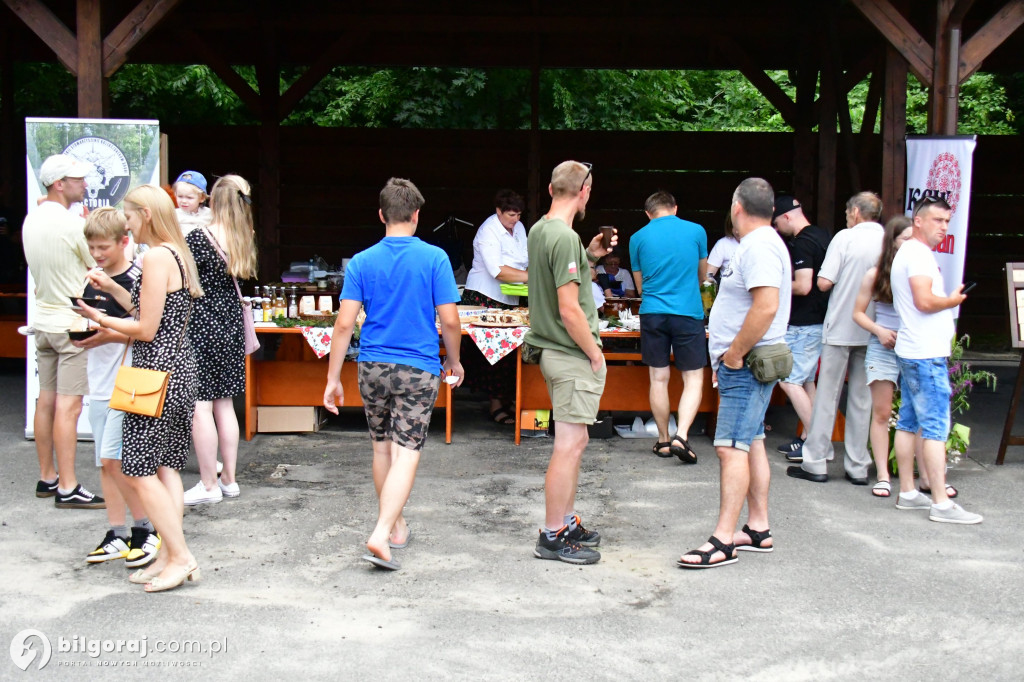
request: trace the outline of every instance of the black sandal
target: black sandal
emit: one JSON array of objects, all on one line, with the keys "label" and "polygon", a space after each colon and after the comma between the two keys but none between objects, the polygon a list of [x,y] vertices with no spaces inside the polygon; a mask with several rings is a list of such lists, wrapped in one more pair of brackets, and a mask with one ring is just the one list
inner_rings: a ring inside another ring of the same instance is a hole
[{"label": "black sandal", "polygon": [[[653,453],[662,458],[669,458],[675,455],[674,454],[671,448],[671,442],[656,442],[652,449]],[[660,449],[666,447],[670,448],[668,452],[664,452]]]},{"label": "black sandal", "polygon": [[[700,563],[691,563],[685,562],[680,559],[677,563],[680,568],[691,569],[701,569],[718,567],[738,562],[738,558],[735,554],[736,547],[731,544],[724,544],[716,536],[711,536],[707,541],[713,546],[712,550],[703,551],[697,550],[691,550],[683,556],[697,556],[701,559]],[[726,557],[720,561],[712,562],[710,557],[717,552],[721,552]]]},{"label": "black sandal", "polygon": [[493,411],[489,412],[490,416],[495,423],[503,425],[515,425],[515,416],[507,411],[505,407],[500,407]]},{"label": "black sandal", "polygon": [[[682,463],[687,464],[697,464],[697,456],[690,446],[688,442],[677,435],[674,435],[669,444],[670,450],[670,454],[679,458]],[[675,445],[676,441],[682,444],[682,447]]]},{"label": "black sandal", "polygon": [[[946,484],[947,497],[950,499],[954,499],[958,496],[958,492],[956,488],[950,484]],[[919,491],[927,495],[931,495],[931,488],[919,487]],[[948,493],[952,489],[952,494]]]},{"label": "black sandal", "polygon": [[770,530],[758,531],[751,530],[748,525],[744,525],[741,531],[750,537],[751,541],[750,545],[736,545],[735,549],[738,551],[749,551],[763,553],[768,553],[774,551],[774,545],[768,546],[761,544],[766,540],[772,537]]}]

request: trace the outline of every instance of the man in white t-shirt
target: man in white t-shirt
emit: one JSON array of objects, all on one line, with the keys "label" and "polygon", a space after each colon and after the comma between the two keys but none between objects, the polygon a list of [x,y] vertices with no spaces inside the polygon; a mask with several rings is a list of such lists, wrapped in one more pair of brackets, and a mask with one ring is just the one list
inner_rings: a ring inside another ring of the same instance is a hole
[{"label": "man in white t-shirt", "polygon": [[[946,237],[952,209],[942,198],[926,197],[915,206],[912,238],[899,249],[892,263],[891,278],[894,305],[901,318],[895,348],[900,368],[901,405],[894,443],[899,469],[900,489],[896,509],[929,510],[929,520],[943,523],[976,524],[984,520],[981,515],[968,512],[947,497],[945,481],[945,445],[950,429],[950,387],[947,364],[955,329],[952,310],[965,300],[962,283],[950,296],[945,294],[942,276],[932,251]],[[915,488],[913,471],[915,434],[922,433],[924,460],[934,497],[934,502]]]},{"label": "man in white t-shirt", "polygon": [[83,295],[86,271],[96,264],[90,254],[83,231],[84,220],[67,209],[74,203],[83,200],[86,189],[85,177],[92,169],[91,165],[64,154],[49,156],[40,166],[39,180],[47,190],[46,199],[24,219],[22,235],[25,257],[35,283],[34,333],[40,390],[34,417],[34,435],[40,467],[40,478],[36,487],[36,497],[54,497],[56,508],[105,508],[104,499],[91,493],[78,483],[75,472],[77,425],[85,394],[89,392],[86,356],[82,349],[74,346],[67,333],[80,318],[71,308],[71,299]]},{"label": "man in white t-shirt", "polygon": [[[791,306],[791,267],[789,254],[783,241],[770,225],[774,206],[774,191],[768,182],[760,178],[747,178],[735,190],[730,211],[740,245],[728,267],[723,270],[721,287],[710,316],[708,348],[720,395],[714,444],[720,463],[720,512],[714,533],[704,545],[683,555],[677,563],[682,569],[709,568],[737,562],[736,550],[771,552],[773,548],[767,510],[770,470],[764,446],[764,416],[776,381],[764,383],[757,380],[745,362],[749,351],[758,346],[784,343]],[[748,521],[738,533],[736,528],[745,500],[748,504]]]},{"label": "man in white t-shirt", "polygon": [[[820,483],[828,481],[827,462],[833,458],[832,436],[836,413],[845,380],[847,385],[844,470],[846,479],[855,485],[868,485],[868,467],[873,462],[867,446],[872,404],[865,371],[864,360],[870,333],[854,322],[852,314],[864,275],[872,267],[876,265],[881,254],[884,229],[878,222],[882,213],[882,200],[873,192],[860,192],[849,199],[846,208],[847,229],[838,232],[831,241],[818,274],[817,284],[820,291],[831,291],[822,332],[822,342],[819,373],[808,434],[798,457],[786,457],[791,461],[803,460],[801,465],[788,467],[787,476]],[[867,314],[873,318],[874,310],[871,302]]]}]

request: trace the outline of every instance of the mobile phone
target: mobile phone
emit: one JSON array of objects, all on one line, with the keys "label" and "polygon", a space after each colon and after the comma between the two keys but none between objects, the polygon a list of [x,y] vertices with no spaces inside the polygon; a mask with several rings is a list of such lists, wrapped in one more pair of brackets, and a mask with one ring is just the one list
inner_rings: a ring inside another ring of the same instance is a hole
[{"label": "mobile phone", "polygon": [[970,291],[977,286],[977,282],[969,282],[965,284],[963,290],[960,292],[965,295]]}]

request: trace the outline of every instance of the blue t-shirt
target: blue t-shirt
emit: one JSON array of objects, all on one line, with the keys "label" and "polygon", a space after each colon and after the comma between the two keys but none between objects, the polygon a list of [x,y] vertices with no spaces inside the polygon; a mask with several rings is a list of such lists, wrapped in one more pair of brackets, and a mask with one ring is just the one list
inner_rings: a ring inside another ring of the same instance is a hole
[{"label": "blue t-shirt", "polygon": [[437,374],[441,373],[438,332],[435,321],[435,307],[458,302],[460,298],[448,257],[440,248],[427,244],[416,237],[386,237],[377,244],[355,255],[346,267],[344,283],[340,299],[362,302],[366,312],[366,318],[361,329],[358,361],[404,364]]},{"label": "blue t-shirt", "polygon": [[642,273],[642,301],[639,314],[663,314],[682,315],[702,320],[704,316],[698,277],[699,261],[708,257],[707,238],[704,228],[696,223],[685,221],[673,215],[655,218],[631,237],[629,247],[631,268]]}]

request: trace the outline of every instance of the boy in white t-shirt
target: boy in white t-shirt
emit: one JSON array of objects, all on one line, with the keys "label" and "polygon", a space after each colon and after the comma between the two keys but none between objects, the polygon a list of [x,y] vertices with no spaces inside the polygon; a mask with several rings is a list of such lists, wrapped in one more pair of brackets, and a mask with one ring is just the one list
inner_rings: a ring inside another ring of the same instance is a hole
[{"label": "boy in white t-shirt", "polygon": [[[901,319],[895,347],[900,367],[901,404],[894,443],[899,468],[900,490],[896,505],[897,509],[928,509],[930,520],[943,523],[976,524],[983,520],[981,515],[968,512],[947,497],[945,481],[945,445],[950,428],[950,388],[947,363],[955,330],[952,310],[965,300],[962,283],[950,296],[945,294],[942,277],[932,251],[946,236],[951,214],[950,206],[942,198],[926,197],[915,206],[912,238],[901,246],[893,261],[890,278],[894,305]],[[924,439],[923,456],[935,502],[915,488],[913,472],[915,436],[919,431]]]},{"label": "boy in white t-shirt", "polygon": [[[90,388],[89,401],[89,417],[94,439],[97,466],[101,467],[100,478],[110,527],[102,541],[86,558],[87,563],[98,563],[124,558],[128,568],[144,567],[155,558],[160,541],[145,513],[143,506],[131,487],[124,483],[121,468],[122,424],[124,413],[109,407],[115,377],[125,352],[127,337],[108,328],[98,327],[93,335],[73,344],[87,349],[87,368]],[[129,241],[124,214],[111,207],[103,207],[90,213],[84,228],[90,254],[102,270],[122,287],[129,291],[141,274],[139,267],[128,260],[124,254]],[[96,305],[112,317],[130,317],[131,311],[126,311],[110,297]],[[87,284],[83,297],[92,298],[105,294]],[[126,523],[126,501],[135,522],[130,535]],[[124,361],[130,365],[130,350]]]}]

